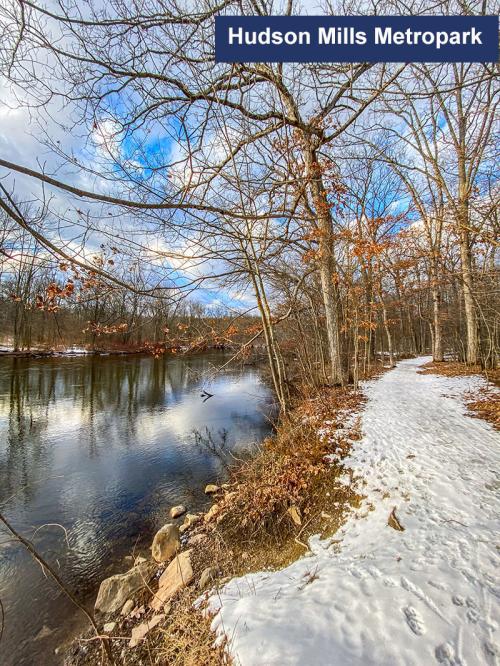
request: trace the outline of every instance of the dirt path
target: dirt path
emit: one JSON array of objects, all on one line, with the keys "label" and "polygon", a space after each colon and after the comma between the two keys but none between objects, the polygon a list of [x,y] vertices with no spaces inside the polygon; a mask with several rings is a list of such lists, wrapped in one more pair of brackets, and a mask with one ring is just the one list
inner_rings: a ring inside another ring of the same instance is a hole
[{"label": "dirt path", "polygon": [[[367,498],[332,541],[310,540],[311,554],[281,571],[252,574],[230,582],[212,602],[213,609],[222,608],[213,623],[231,638],[231,653],[242,666],[298,665],[379,666],[427,666],[432,664],[479,666],[496,664],[499,657],[498,554],[495,541],[500,523],[499,501],[500,437],[488,423],[468,416],[463,400],[464,393],[485,384],[480,377],[451,378],[417,373],[426,358],[403,361],[397,367],[365,387],[368,400],[363,416],[363,438],[354,444],[346,466],[355,472],[356,484]],[[399,531],[387,523],[393,509],[404,531]]]}]

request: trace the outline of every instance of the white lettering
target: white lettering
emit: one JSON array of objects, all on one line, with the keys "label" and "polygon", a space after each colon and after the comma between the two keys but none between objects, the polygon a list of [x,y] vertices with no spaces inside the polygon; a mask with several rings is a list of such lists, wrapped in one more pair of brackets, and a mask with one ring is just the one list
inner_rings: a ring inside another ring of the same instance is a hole
[{"label": "white lettering", "polygon": [[449,39],[448,33],[444,32],[437,32],[436,35],[436,48],[439,49],[448,43]]},{"label": "white lettering", "polygon": [[471,44],[477,44],[481,45],[482,41],[481,37],[482,33],[477,31],[475,27],[472,28],[471,40]]},{"label": "white lettering", "polygon": [[237,30],[236,32],[232,27],[229,27],[228,42],[232,45],[235,39],[238,40],[238,44],[241,45],[243,42],[243,30],[240,26]]},{"label": "white lettering", "polygon": [[352,27],[331,27],[327,29],[323,27],[319,27],[318,32],[318,43],[321,45],[361,45],[366,44],[367,40],[366,33],[363,31],[357,31]]},{"label": "white lettering", "polygon": [[385,28],[375,27],[375,43],[384,45],[391,43],[392,32],[392,28]]},{"label": "white lettering", "polygon": [[263,30],[258,32],[254,31],[244,31],[242,27],[235,29],[231,27],[228,30],[228,43],[231,45],[235,44],[240,45],[261,45],[265,46],[270,45],[281,45],[285,42],[287,45],[304,44],[311,44],[311,37],[309,31],[303,31],[297,32],[291,31],[284,33],[277,31],[273,31],[268,27]]},{"label": "white lettering", "polygon": [[[390,27],[374,27],[374,44],[379,45],[418,45],[433,46],[438,50],[444,46],[449,45],[457,46],[469,44],[474,45],[483,45],[482,33],[475,28],[467,31],[436,31],[415,31],[410,28],[404,30],[394,30]],[[246,31],[241,27],[236,28],[228,27],[228,45],[260,45],[264,46],[273,45],[311,45],[311,35],[309,31],[289,31],[284,33],[280,31],[273,31],[268,27],[261,31]],[[317,41],[318,45],[363,45],[367,43],[367,34],[363,31],[357,31],[353,26],[329,27],[318,27]]]},{"label": "white lettering", "polygon": [[335,44],[335,28],[333,27],[328,28],[328,32],[324,27],[319,27],[318,36],[318,40],[319,44],[324,44],[328,45]]},{"label": "white lettering", "polygon": [[437,50],[446,45],[482,45],[482,33],[475,28],[464,32],[454,31],[449,33],[444,31],[433,32],[431,31],[413,31],[410,27],[404,31],[394,31],[389,27],[383,28],[375,27],[375,44],[386,45],[400,45],[404,44],[409,45],[417,45],[422,44],[428,46],[434,46]]}]

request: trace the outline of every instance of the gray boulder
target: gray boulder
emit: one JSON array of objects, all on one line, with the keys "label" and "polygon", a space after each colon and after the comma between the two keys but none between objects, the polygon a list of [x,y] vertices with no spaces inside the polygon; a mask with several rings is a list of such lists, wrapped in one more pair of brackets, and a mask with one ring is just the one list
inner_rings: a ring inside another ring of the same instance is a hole
[{"label": "gray boulder", "polygon": [[211,583],[216,579],[218,572],[217,567],[208,567],[203,570],[198,583],[198,588],[203,591]]},{"label": "gray boulder", "polygon": [[156,534],[153,540],[151,549],[154,560],[159,563],[165,562],[171,559],[180,548],[179,527],[175,524],[170,523],[163,526]]},{"label": "gray boulder", "polygon": [[95,610],[104,613],[113,613],[121,609],[127,600],[147,585],[151,576],[152,569],[150,564],[146,562],[134,567],[125,573],[112,576],[102,581],[100,586],[95,604]]},{"label": "gray boulder", "polygon": [[178,505],[171,508],[170,513],[171,518],[175,519],[186,513],[187,508],[183,505]]},{"label": "gray boulder", "polygon": [[183,524],[180,527],[180,533],[182,534],[183,533],[201,520],[201,515],[197,514],[191,514],[189,513],[185,516]]},{"label": "gray boulder", "polygon": [[126,616],[130,614],[134,607],[134,602],[131,598],[125,602],[125,603],[122,608],[121,613],[122,616]]},{"label": "gray boulder", "polygon": [[189,585],[193,578],[193,573],[190,556],[191,551],[187,550],[176,556],[168,566],[159,579],[159,587],[158,592],[154,595],[151,606],[156,612],[177,593],[181,589]]}]

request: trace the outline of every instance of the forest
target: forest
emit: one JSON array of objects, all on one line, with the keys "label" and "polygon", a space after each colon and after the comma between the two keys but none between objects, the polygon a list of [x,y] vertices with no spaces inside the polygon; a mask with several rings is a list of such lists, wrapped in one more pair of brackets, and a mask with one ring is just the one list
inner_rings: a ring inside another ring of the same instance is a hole
[{"label": "forest", "polygon": [[[313,527],[319,493],[330,488],[323,457],[336,453],[317,431],[304,430],[314,402],[323,419],[360,408],[363,382],[387,370],[388,395],[411,411],[403,376],[388,379],[400,362],[428,356],[433,368],[454,363],[461,374],[498,372],[500,340],[498,169],[500,87],[497,63],[215,63],[214,24],[216,16],[235,15],[487,15],[498,10],[489,2],[383,0],[364,3],[347,0],[326,0],[317,6],[292,0],[91,0],[85,1],[0,0],[0,357],[26,357],[72,351],[142,353],[156,359],[222,349],[244,368],[262,358],[280,415],[272,460],[259,458],[231,481],[248,489],[227,512],[225,539],[243,539],[250,527],[235,526],[238,515],[252,515],[255,542],[276,548],[289,539],[303,546]],[[238,642],[241,663],[266,666],[280,661],[256,662]],[[194,663],[170,654],[154,663]],[[285,663],[327,663],[320,651],[315,662],[300,657]],[[498,398],[487,408],[490,421],[498,419]],[[286,489],[269,498],[265,483],[279,489],[286,478]],[[226,663],[218,650],[202,663]],[[419,623],[405,610],[405,618],[416,636]],[[394,512],[388,524],[398,532],[404,530]],[[403,426],[392,437],[413,439]],[[479,449],[484,432],[470,432]],[[449,430],[460,444],[460,425]],[[113,659],[104,640],[102,658]],[[284,566],[285,557],[264,564]],[[404,389],[390,390],[399,377]]]},{"label": "forest", "polygon": [[[430,351],[437,362],[447,354],[470,364],[494,367],[498,360],[499,331],[497,273],[498,226],[497,137],[498,80],[491,64],[212,65],[211,25],[219,8],[208,5],[188,14],[174,3],[161,2],[143,16],[124,4],[116,7],[109,18],[99,5],[81,10],[65,5],[57,12],[25,2],[3,8],[2,60],[6,76],[6,107],[28,112],[40,139],[40,157],[2,155],[2,335],[18,350],[37,345],[96,344],[96,336],[123,343],[169,345],[178,334],[168,327],[172,314],[195,308],[198,292],[203,292],[202,320],[220,311],[227,323],[217,333],[229,339],[238,332],[243,352],[257,334],[266,346],[275,389],[283,406],[287,400],[286,356],[297,358],[305,380],[311,384],[356,382],[378,353],[387,355],[390,363],[398,356]],[[212,323],[193,329],[193,336],[210,335]],[[258,327],[237,321],[242,316],[259,317]],[[173,328],[189,325],[189,316],[181,316]],[[397,10],[397,3],[387,3],[386,11]],[[77,146],[67,135],[80,137]]]}]

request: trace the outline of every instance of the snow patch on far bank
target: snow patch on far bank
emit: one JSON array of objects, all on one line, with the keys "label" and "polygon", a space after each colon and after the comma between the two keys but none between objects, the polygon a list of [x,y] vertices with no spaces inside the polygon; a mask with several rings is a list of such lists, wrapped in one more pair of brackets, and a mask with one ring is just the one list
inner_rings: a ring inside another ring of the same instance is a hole
[{"label": "snow patch on far bank", "polygon": [[[499,657],[498,636],[499,618],[496,538],[500,522],[498,498],[500,459],[500,437],[488,423],[468,416],[462,395],[486,385],[480,377],[451,378],[417,373],[426,358],[402,361],[395,369],[364,386],[368,401],[362,417],[363,439],[354,443],[345,467],[351,468],[365,499],[334,538],[324,541],[314,536],[310,541],[311,554],[280,571],[255,573],[233,580],[210,599],[210,609],[217,612],[212,627],[230,638],[230,653],[241,666],[426,666],[434,664],[449,666],[493,666]],[[405,531],[398,531],[387,524],[393,508]]]}]

